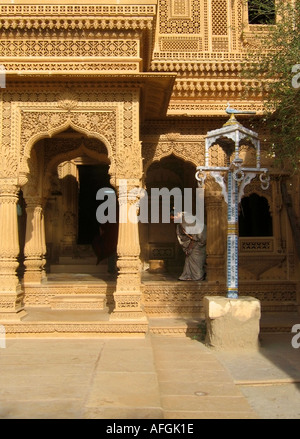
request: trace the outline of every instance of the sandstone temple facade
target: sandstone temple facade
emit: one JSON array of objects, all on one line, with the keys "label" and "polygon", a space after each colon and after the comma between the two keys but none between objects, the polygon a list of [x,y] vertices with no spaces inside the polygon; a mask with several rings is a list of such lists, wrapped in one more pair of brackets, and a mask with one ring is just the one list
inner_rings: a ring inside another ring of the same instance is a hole
[{"label": "sandstone temple facade", "polygon": [[[156,188],[197,188],[196,167],[204,164],[204,142],[207,132],[221,127],[228,119],[225,109],[229,101],[234,108],[256,111],[256,118],[262,115],[263,108],[260,93],[244,94],[249,82],[241,78],[241,65],[256,33],[264,31],[264,24],[249,24],[247,4],[242,0],[146,0],[67,1],[5,0],[0,3],[0,62],[4,77],[0,90],[0,322],[11,336],[50,335],[141,335],[150,330],[174,334],[197,330],[197,325],[172,326],[172,317],[188,321],[202,317],[204,296],[226,294],[226,205],[221,189],[211,177],[205,181],[205,215],[207,226],[207,278],[205,282],[178,282],[176,275],[182,267],[183,255],[176,239],[173,224],[128,222],[119,223],[117,255],[118,275],[114,278],[107,274],[106,260],[98,266],[91,245],[97,226],[95,219],[97,189],[109,186],[117,193],[120,212],[126,215],[136,201],[127,196],[129,191]],[[263,316],[276,316],[271,330],[285,330],[281,317],[299,313],[299,260],[293,227],[299,216],[299,181],[284,169],[277,169],[264,149],[265,132],[259,132],[262,146],[261,164],[270,169],[270,187],[263,191],[257,177],[246,187],[240,208],[239,265],[239,294],[254,296],[261,301]],[[226,159],[223,149],[216,144],[210,151],[212,163],[222,166]],[[245,144],[241,152],[245,163],[252,164],[255,159],[253,149]],[[238,117],[240,123],[255,130],[255,120],[246,115]],[[154,261],[162,261],[164,269],[151,273]],[[128,192],[119,190],[125,180]]]}]

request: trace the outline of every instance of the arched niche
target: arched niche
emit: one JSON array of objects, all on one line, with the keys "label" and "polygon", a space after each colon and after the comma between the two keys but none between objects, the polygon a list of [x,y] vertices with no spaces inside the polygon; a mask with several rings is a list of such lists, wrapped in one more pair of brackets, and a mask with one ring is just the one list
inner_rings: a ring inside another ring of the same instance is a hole
[{"label": "arched niche", "polygon": [[48,138],[41,139],[32,147],[28,161],[28,183],[24,185],[25,203],[27,197],[38,193],[43,202],[45,217],[45,233],[46,237],[48,261],[58,263],[62,256],[93,257],[92,242],[93,236],[99,231],[95,213],[97,208],[96,192],[102,187],[112,187],[110,171],[111,164],[105,144],[99,139],[86,136],[70,127]]},{"label": "arched niche", "polygon": [[262,237],[273,236],[273,223],[269,205],[268,200],[266,197],[258,195],[257,193],[251,193],[251,194],[242,198],[240,206],[239,217],[239,237]]},{"label": "arched niche", "polygon": [[[184,188],[191,197],[193,214],[195,210],[195,202],[197,183],[195,177],[195,165],[178,157],[174,153],[167,156],[153,162],[147,168],[145,176],[145,188],[147,192],[148,200],[148,216],[149,222],[146,224],[140,224],[140,230],[141,254],[142,261],[147,262],[152,259],[161,259],[165,261],[166,269],[170,272],[179,272],[182,268],[184,261],[184,255],[177,241],[175,230],[175,226],[168,216],[168,222],[164,222],[162,215],[164,203],[165,212],[170,212],[174,205],[174,198],[172,194],[181,194],[181,201],[182,209],[184,209]],[[163,189],[172,196],[159,199],[159,219],[156,223],[151,221],[151,215],[156,201],[153,195],[155,190],[161,190]]]}]

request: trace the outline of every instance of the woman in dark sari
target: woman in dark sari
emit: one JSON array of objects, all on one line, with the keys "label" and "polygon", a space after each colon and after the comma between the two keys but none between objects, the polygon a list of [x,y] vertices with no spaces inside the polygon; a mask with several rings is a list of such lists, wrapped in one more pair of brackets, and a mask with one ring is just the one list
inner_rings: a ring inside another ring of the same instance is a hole
[{"label": "woman in dark sari", "polygon": [[203,281],[206,277],[205,267],[206,255],[206,226],[204,225],[201,233],[194,234],[188,233],[189,227],[194,219],[186,213],[182,212],[173,217],[178,219],[181,215],[182,222],[177,224],[176,229],[176,233],[178,241],[182,248],[185,254],[185,262],[183,271],[178,280],[189,281]]}]

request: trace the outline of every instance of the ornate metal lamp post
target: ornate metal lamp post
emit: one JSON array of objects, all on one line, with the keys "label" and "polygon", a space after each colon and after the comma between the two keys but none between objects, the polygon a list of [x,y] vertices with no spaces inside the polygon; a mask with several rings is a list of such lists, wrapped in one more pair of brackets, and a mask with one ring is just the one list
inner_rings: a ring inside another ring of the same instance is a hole
[{"label": "ornate metal lamp post", "polygon": [[[240,111],[232,109],[228,107],[226,112],[231,115],[230,119],[224,124],[222,128],[207,132],[205,140],[205,165],[197,167],[196,178],[200,187],[204,187],[206,177],[206,173],[209,173],[221,187],[224,198],[228,206],[227,213],[227,298],[238,298],[238,205],[243,195],[245,186],[249,184],[254,177],[259,174],[260,181],[263,189],[268,189],[270,178],[268,174],[268,168],[260,168],[260,144],[257,133],[242,126],[235,118],[234,114],[254,113],[252,112]],[[226,154],[227,160],[226,166],[222,167],[218,167],[210,166],[209,159],[209,148],[216,144],[220,145]],[[255,149],[256,153],[256,167],[243,167],[243,161],[240,155],[240,146],[245,145],[250,143]]]}]

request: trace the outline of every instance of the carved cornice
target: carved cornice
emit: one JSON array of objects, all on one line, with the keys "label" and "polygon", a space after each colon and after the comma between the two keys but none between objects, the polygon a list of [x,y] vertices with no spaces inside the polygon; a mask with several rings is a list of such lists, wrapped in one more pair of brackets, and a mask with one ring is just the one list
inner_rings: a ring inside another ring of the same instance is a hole
[{"label": "carved cornice", "polygon": [[155,5],[41,5],[10,5],[0,5],[0,29],[25,31],[26,30],[57,30],[92,29],[96,30],[129,29],[152,29],[156,10]]},{"label": "carved cornice", "polygon": [[13,17],[15,18],[2,18],[0,21],[0,29],[5,31],[9,30],[12,31],[17,28],[19,32],[30,31],[38,31],[47,29],[53,31],[55,30],[60,31],[89,30],[115,30],[119,29],[124,30],[130,30],[134,29],[145,30],[152,30],[153,26],[152,18],[141,18],[137,17],[124,20],[125,19],[106,17],[101,17],[101,19],[87,18],[72,19],[59,17],[55,19],[50,18],[42,19]]},{"label": "carved cornice", "polygon": [[[208,78],[202,79],[197,78],[187,79],[180,78],[176,80],[173,92],[173,97],[176,98],[189,97],[187,98],[201,97],[204,95],[215,97],[221,97],[225,98],[231,96],[237,97],[239,95],[243,96],[247,90],[251,88],[254,89],[254,85],[256,85],[258,81],[243,81],[239,79],[228,79],[228,80]],[[252,92],[252,96],[257,97],[261,95],[263,90],[263,86],[260,92]]]},{"label": "carved cornice", "polygon": [[[97,72],[94,70],[90,72],[71,71],[61,71],[51,72],[51,80],[48,79],[50,76],[49,72],[29,71],[24,71],[21,76],[14,72],[7,72],[7,87],[4,94],[9,93],[9,90],[31,90],[35,91],[45,87],[49,90],[55,90],[57,86],[61,87],[62,81],[66,81],[66,77],[72,76],[72,81],[64,84],[65,88],[76,88],[76,91],[82,93],[89,91],[95,95],[95,87],[99,87],[100,84],[102,92],[114,94],[122,90],[122,93],[133,92],[139,93],[138,89],[142,89],[141,98],[141,114],[142,118],[149,119],[165,116],[176,75],[172,73],[123,73]],[[92,96],[87,99],[92,100]]]},{"label": "carved cornice", "polygon": [[[186,115],[200,117],[198,116],[205,117],[218,116],[222,116],[226,115],[225,110],[227,104],[226,97],[222,98],[224,99],[220,99],[216,102],[211,101],[203,102],[176,102],[176,100],[171,99],[167,115],[171,116],[180,115]],[[234,106],[238,107],[241,110],[254,110],[259,115],[263,114],[264,107],[262,102],[253,100],[245,102],[245,101],[238,100],[236,98],[232,101]]]},{"label": "carved cornice", "polygon": [[57,4],[50,5],[52,4],[33,4],[21,5],[8,4],[0,6],[0,13],[4,16],[38,16],[36,17],[53,16],[55,17],[63,15],[69,16],[70,15],[87,17],[88,15],[93,17],[98,16],[131,16],[133,15],[138,16],[142,15],[151,16],[156,13],[156,7],[154,4],[142,5],[98,5],[75,5],[69,4],[63,5]]},{"label": "carved cornice", "polygon": [[245,55],[241,53],[237,54],[228,54],[225,60],[218,54],[213,53],[209,54],[205,54],[205,60],[203,57],[203,53],[183,53],[178,54],[174,53],[172,59],[168,59],[163,53],[154,55],[160,55],[158,60],[154,59],[151,64],[151,71],[168,71],[180,73],[187,75],[191,75],[195,74],[200,75],[215,74],[225,76],[231,76],[234,74],[238,75],[242,68],[243,59]]},{"label": "carved cornice", "polygon": [[48,72],[54,72],[71,75],[80,75],[84,76],[89,72],[93,73],[96,71],[101,73],[104,72],[120,72],[120,74],[132,72],[134,73],[140,70],[139,62],[99,62],[95,61],[87,62],[62,62],[58,61],[36,62],[26,62],[28,61],[20,62],[20,60],[16,62],[4,62],[8,74],[11,72],[20,72],[29,75],[38,72],[42,73],[45,72],[45,77]]},{"label": "carved cornice", "polygon": [[[235,60],[217,61],[215,59],[210,61],[204,60],[200,61],[198,60],[194,62],[185,60],[168,60],[152,62],[151,67],[151,71],[164,72],[177,72],[177,77],[174,86],[171,99],[171,104],[175,103],[177,99],[180,99],[179,108],[183,100],[207,99],[212,100],[225,100],[226,104],[229,99],[235,105],[236,100],[240,100],[245,102],[245,96],[247,96],[247,101],[252,100],[256,101],[261,100],[263,91],[266,91],[266,86],[261,82],[259,89],[257,81],[241,78],[242,60],[234,61]],[[194,111],[191,107],[188,111]]]}]

